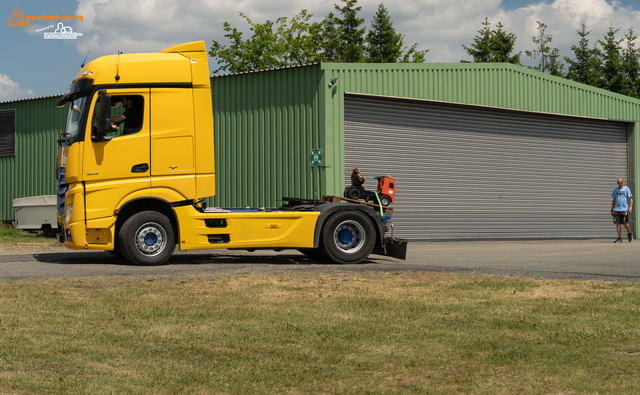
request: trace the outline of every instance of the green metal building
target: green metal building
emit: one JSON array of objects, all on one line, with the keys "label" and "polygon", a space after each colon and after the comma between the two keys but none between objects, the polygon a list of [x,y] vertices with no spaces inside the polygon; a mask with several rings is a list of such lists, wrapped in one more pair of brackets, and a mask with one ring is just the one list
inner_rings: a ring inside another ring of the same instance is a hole
[{"label": "green metal building", "polygon": [[[218,76],[211,78],[215,135],[216,197],[206,199],[210,205],[222,207],[248,206],[277,206],[281,197],[319,198],[323,195],[342,195],[352,167],[359,167],[367,180],[364,187],[375,190],[375,176],[392,174],[397,184],[394,205],[395,235],[415,240],[460,239],[575,238],[610,237],[616,235],[609,212],[615,179],[622,176],[636,197],[637,187],[635,130],[640,118],[640,101],[509,64],[337,64],[325,63]],[[67,112],[55,108],[54,99],[47,98],[0,104],[0,110],[16,108],[16,156],[0,157],[0,211],[5,218],[12,219],[11,198],[55,192],[50,167],[55,160],[55,144]],[[42,144],[31,147],[33,136],[42,134]],[[30,126],[20,124],[36,117]],[[635,215],[631,225],[636,229]],[[21,122],[20,113],[27,113]]]},{"label": "green metal building", "polygon": [[57,154],[57,142],[64,129],[68,110],[68,106],[64,109],[57,109],[55,103],[58,96],[46,97],[5,102],[0,102],[0,219],[7,220],[13,220],[14,215],[12,206],[14,198],[43,195],[52,195],[56,193],[55,165]]}]

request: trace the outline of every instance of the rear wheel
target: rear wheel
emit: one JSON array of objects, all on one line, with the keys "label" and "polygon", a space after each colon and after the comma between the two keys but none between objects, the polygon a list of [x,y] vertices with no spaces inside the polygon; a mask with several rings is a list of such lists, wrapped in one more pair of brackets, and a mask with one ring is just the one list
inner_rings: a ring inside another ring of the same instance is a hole
[{"label": "rear wheel", "polygon": [[358,263],[367,258],[372,251],[375,245],[375,231],[371,222],[365,215],[357,211],[343,211],[335,214],[329,218],[323,227],[321,238],[321,248],[326,257],[337,263],[346,264],[351,264]]},{"label": "rear wheel", "polygon": [[120,230],[118,237],[118,244],[121,253],[128,261],[137,265],[147,266],[164,264],[169,260],[175,248],[175,238],[172,226],[170,220],[161,213],[153,211],[145,211],[134,215],[125,222]]}]

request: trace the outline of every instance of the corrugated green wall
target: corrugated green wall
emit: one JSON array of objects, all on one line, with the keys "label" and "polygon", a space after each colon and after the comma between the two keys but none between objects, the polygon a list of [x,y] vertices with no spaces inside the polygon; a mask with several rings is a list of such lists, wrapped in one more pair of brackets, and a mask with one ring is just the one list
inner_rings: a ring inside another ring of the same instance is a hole
[{"label": "corrugated green wall", "polygon": [[324,141],[322,106],[322,82],[320,67],[294,67],[269,71],[216,77],[211,79],[214,120],[216,180],[216,197],[208,199],[208,204],[219,207],[238,207],[247,205],[255,207],[273,207],[283,204],[275,200],[285,197],[315,198],[324,194],[324,168],[310,166],[309,153],[312,148],[323,147]]},{"label": "corrugated green wall", "polygon": [[55,104],[58,97],[51,97],[0,103],[0,110],[16,109],[16,157],[0,157],[0,218],[7,220],[13,220],[13,199],[21,197],[55,194],[57,187],[54,173],[57,153],[57,140],[62,133],[65,125],[68,108],[58,109]]},{"label": "corrugated green wall", "polygon": [[[323,64],[212,77],[211,81],[214,119],[216,178],[216,197],[208,199],[208,204],[219,207],[254,206],[275,206],[281,204],[277,200],[284,196],[319,198],[324,194],[341,194],[344,187],[344,92],[464,103],[561,114],[601,118],[634,123],[640,131],[640,101],[623,96],[508,64]],[[55,193],[54,168],[58,137],[62,132],[68,111],[55,108],[56,97],[0,103],[0,109],[17,108],[17,157],[0,158],[0,216],[13,219],[12,200],[17,197]],[[324,167],[310,167],[309,152],[313,148],[324,148]],[[341,78],[333,87],[327,87],[331,78]],[[638,180],[638,168],[631,176]],[[638,158],[638,143],[635,147]]]},{"label": "corrugated green wall", "polygon": [[[330,169],[327,173],[327,194],[340,194],[344,187],[344,93],[352,93],[391,96],[508,108],[520,110],[599,118],[635,123],[640,127],[640,100],[552,76],[522,67],[508,64],[342,64],[322,63],[321,67],[327,83],[332,78],[341,78],[333,88],[323,87],[331,93],[325,96],[326,140]],[[638,180],[638,168],[629,176]],[[390,134],[390,144],[394,140]],[[639,195],[637,189],[633,195]]]}]

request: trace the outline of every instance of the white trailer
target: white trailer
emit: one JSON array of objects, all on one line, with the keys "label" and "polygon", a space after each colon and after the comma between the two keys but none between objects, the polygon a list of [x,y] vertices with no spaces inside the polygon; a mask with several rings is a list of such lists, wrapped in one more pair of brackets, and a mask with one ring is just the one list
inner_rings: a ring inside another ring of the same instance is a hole
[{"label": "white trailer", "polygon": [[38,231],[42,231],[44,236],[49,237],[54,237],[57,229],[57,211],[56,209],[57,195],[43,195],[38,196],[19,198],[13,200],[13,204],[15,224],[15,229],[33,232]]}]

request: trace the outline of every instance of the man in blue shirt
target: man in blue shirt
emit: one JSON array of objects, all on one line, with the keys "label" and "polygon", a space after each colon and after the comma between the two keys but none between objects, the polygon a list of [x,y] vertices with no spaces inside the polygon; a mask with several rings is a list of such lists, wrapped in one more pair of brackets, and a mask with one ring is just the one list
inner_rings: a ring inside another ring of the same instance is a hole
[{"label": "man in blue shirt", "polygon": [[628,221],[628,216],[632,211],[633,200],[631,192],[629,188],[625,186],[622,178],[618,178],[617,182],[618,186],[613,191],[611,196],[613,197],[611,208],[611,213],[614,218],[614,223],[616,224],[618,237],[614,243],[621,243],[621,224],[624,225],[628,233],[628,241],[631,242],[633,238]]}]

